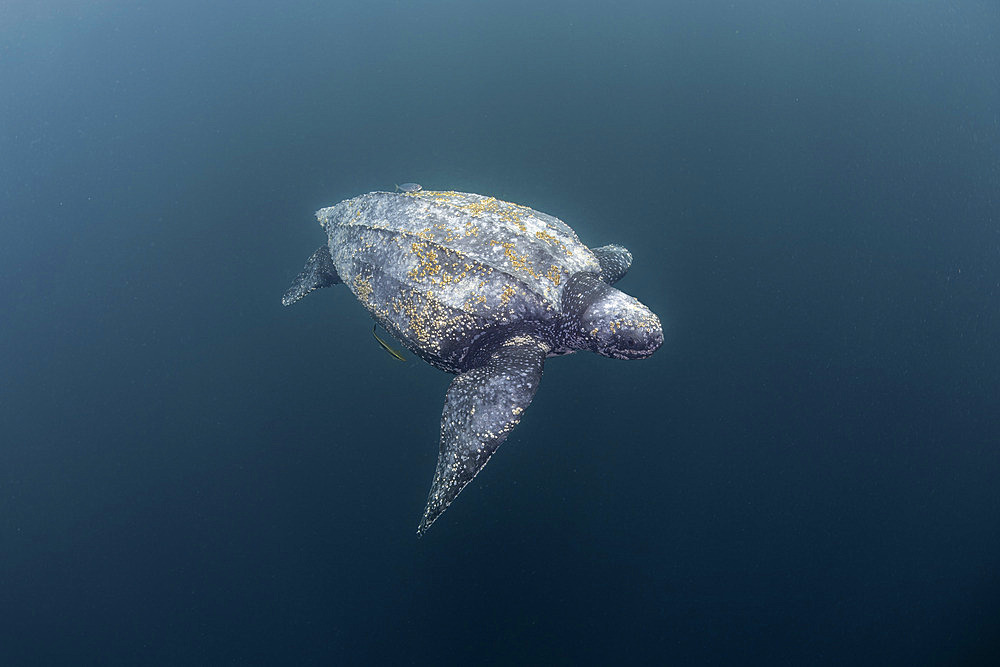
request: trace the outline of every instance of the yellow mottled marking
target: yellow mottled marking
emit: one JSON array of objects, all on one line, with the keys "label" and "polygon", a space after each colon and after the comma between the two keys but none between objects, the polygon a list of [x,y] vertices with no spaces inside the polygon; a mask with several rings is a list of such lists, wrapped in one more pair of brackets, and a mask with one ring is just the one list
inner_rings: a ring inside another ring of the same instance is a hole
[{"label": "yellow mottled marking", "polygon": [[552,265],[546,275],[547,278],[552,281],[555,286],[559,286],[561,278],[561,274],[559,269],[556,265]]},{"label": "yellow mottled marking", "polygon": [[510,300],[516,293],[514,288],[510,285],[506,285],[503,290],[501,294],[500,301],[503,306],[507,306]]},{"label": "yellow mottled marking", "polygon": [[370,279],[371,278],[360,275],[355,276],[353,281],[356,294],[358,298],[366,307],[370,307],[373,290]]}]

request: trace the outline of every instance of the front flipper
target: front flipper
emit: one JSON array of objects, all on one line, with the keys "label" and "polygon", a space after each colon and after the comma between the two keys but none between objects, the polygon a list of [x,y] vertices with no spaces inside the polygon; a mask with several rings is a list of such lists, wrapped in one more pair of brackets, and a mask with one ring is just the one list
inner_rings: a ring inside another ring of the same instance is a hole
[{"label": "front flipper", "polygon": [[550,348],[540,340],[527,335],[513,337],[502,344],[482,366],[467,371],[456,376],[449,387],[442,416],[440,451],[434,478],[423,517],[417,531],[421,536],[485,465],[513,427],[519,423],[522,413],[532,400],[541,378],[545,358]]},{"label": "front flipper", "polygon": [[282,297],[282,304],[286,306],[290,305],[316,289],[341,283],[327,245],[323,245],[314,252],[307,261],[305,266]]},{"label": "front flipper", "polygon": [[631,265],[633,259],[631,253],[625,247],[615,244],[611,244],[597,248],[592,251],[596,256],[601,268],[601,279],[609,285],[613,285],[625,276]]}]

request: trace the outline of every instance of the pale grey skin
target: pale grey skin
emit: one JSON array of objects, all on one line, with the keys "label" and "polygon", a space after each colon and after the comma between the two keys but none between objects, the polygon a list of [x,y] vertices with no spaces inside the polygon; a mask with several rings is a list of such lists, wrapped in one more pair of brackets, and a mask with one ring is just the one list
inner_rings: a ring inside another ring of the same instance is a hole
[{"label": "pale grey skin", "polygon": [[418,190],[402,193],[372,192],[317,211],[316,217],[328,235],[328,243],[315,251],[282,300],[288,306],[317,288],[345,283],[378,323],[410,350],[435,367],[456,375],[448,390],[442,416],[440,450],[433,482],[417,533],[421,536],[485,465],[521,417],[537,390],[546,357],[584,350],[619,359],[648,358],[664,342],[660,320],[638,300],[612,287],[629,269],[633,256],[625,248],[612,244],[591,250],[580,242],[573,230],[559,219],[519,205],[476,194]]}]

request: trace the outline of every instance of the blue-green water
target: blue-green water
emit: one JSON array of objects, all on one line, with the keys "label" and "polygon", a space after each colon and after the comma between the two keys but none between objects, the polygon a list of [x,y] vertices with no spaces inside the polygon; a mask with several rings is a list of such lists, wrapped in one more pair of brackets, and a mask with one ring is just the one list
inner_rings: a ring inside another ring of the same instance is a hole
[{"label": "blue-green water", "polygon": [[[994,2],[432,2],[282,3],[16,2],[0,7],[0,659],[3,664],[990,664],[1000,653],[1000,352],[1000,10]],[[661,315],[668,340],[648,361],[618,362],[583,353],[549,361],[536,400],[498,454],[423,539],[414,536],[434,468],[446,375],[413,359],[400,365],[371,339],[370,319],[345,288],[324,290],[286,309],[279,297],[323,236],[312,215],[321,206],[404,182],[499,196],[563,218],[589,245],[622,242],[636,258],[621,286]]]}]

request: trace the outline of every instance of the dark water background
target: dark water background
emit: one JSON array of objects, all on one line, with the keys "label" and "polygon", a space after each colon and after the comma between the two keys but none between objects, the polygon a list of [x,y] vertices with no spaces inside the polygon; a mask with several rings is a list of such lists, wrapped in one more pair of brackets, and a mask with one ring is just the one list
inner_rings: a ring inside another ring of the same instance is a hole
[{"label": "dark water background", "polygon": [[[994,2],[368,2],[351,3],[5,2],[0,9],[0,656],[2,664],[649,664],[988,664],[1000,654],[1000,221],[1000,7]],[[536,401],[493,461],[421,541],[414,534],[434,467],[442,399],[450,377],[416,361],[396,363],[371,340],[368,316],[345,289],[325,290],[286,310],[279,296],[323,237],[311,214],[322,205],[412,179],[429,188],[489,193],[560,216],[593,245],[616,241],[631,247],[636,264],[620,286],[658,312],[668,328],[666,346],[648,361],[617,362],[584,353],[550,361]]]}]

